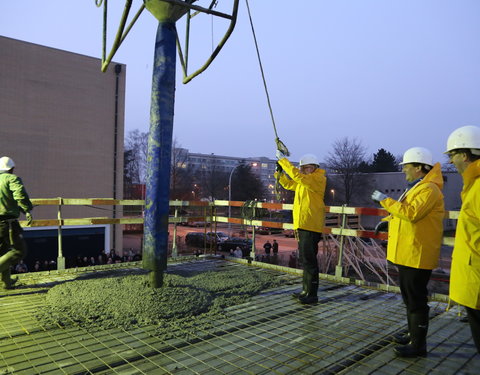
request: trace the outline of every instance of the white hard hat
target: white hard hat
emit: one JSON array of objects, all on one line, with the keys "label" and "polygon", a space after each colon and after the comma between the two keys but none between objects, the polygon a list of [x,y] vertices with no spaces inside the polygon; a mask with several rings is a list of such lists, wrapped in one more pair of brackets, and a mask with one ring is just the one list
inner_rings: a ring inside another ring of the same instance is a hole
[{"label": "white hard hat", "polygon": [[400,165],[411,163],[419,163],[428,165],[433,167],[433,160],[431,152],[427,149],[422,147],[414,147],[409,149],[405,152],[403,156],[403,160]]},{"label": "white hard hat", "polygon": [[447,150],[444,152],[447,153],[456,149],[471,149],[472,153],[477,155],[480,154],[480,128],[476,126],[463,126],[453,131],[448,138],[447,143]]},{"label": "white hard hat", "polygon": [[311,164],[317,165],[318,167],[319,163],[318,159],[315,155],[311,154],[306,154],[301,157],[299,165],[301,166]]},{"label": "white hard hat", "polygon": [[0,158],[0,171],[7,171],[15,167],[15,165],[14,161],[10,158],[6,156]]}]

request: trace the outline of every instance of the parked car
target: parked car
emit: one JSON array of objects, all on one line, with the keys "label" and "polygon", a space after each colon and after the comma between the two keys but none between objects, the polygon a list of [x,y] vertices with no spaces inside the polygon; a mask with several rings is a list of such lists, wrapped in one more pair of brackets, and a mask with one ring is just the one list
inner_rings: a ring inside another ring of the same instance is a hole
[{"label": "parked car", "polygon": [[207,236],[214,242],[216,238],[217,245],[219,243],[221,243],[229,239],[230,237],[226,234],[223,232],[218,231],[216,232],[207,232]]},{"label": "parked car", "polygon": [[282,233],[283,229],[279,228],[273,228],[262,226],[256,226],[255,229],[257,234],[266,234],[268,235],[273,234]]},{"label": "parked car", "polygon": [[252,246],[252,241],[253,240],[244,238],[236,237],[232,237],[227,240],[224,241],[217,246],[218,250],[223,251],[227,251],[228,253],[231,249],[235,250],[238,245],[242,250],[245,256],[246,255],[247,255],[250,250]]},{"label": "parked car", "polygon": [[187,245],[194,246],[203,247],[206,241],[207,245],[210,243],[208,238],[205,237],[205,233],[201,232],[190,232],[186,234],[185,238],[185,242]]},{"label": "parked car", "polygon": [[193,222],[188,222],[188,224],[186,225],[193,227],[201,227],[210,226],[210,224],[209,222],[199,221],[191,221]]},{"label": "parked car", "polygon": [[285,229],[283,232],[284,236],[290,238],[296,237],[295,236],[295,234],[293,229]]}]

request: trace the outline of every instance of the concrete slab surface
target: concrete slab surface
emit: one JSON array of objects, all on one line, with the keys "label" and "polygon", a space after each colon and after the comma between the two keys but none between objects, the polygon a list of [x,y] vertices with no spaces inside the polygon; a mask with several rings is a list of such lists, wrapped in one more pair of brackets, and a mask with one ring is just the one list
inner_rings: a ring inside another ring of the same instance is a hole
[{"label": "concrete slab surface", "polygon": [[[159,339],[152,326],[129,329],[113,329],[93,330],[84,328],[72,322],[63,326],[45,326],[35,317],[35,313],[44,306],[46,293],[54,285],[72,280],[86,273],[121,270],[140,266],[134,263],[61,271],[44,272],[21,275],[19,289],[0,292],[0,374],[335,374],[480,374],[480,358],[472,341],[469,325],[460,321],[458,307],[446,311],[446,303],[430,302],[431,316],[428,340],[428,354],[426,358],[405,359],[394,356],[391,335],[405,328],[405,310],[399,294],[354,285],[342,284],[324,280],[320,280],[319,303],[312,305],[301,305],[290,296],[301,287],[301,278],[297,275],[270,269],[258,268],[258,272],[269,272],[284,280],[282,286],[263,291],[246,303],[228,308],[227,315],[215,322],[212,329],[182,336],[182,326],[176,327],[181,332],[173,339]],[[247,265],[216,259],[202,259],[168,264],[169,270],[187,271],[200,269],[221,271],[231,267],[252,267]]]}]

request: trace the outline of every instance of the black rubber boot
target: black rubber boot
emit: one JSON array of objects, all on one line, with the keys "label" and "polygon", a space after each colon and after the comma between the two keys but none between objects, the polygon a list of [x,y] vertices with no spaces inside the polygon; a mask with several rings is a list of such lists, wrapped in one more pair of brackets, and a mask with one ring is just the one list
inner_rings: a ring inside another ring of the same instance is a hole
[{"label": "black rubber boot", "polygon": [[307,293],[303,290],[302,292],[298,292],[292,293],[292,297],[296,299],[298,299],[307,295]]},{"label": "black rubber boot", "polygon": [[427,353],[426,346],[426,338],[428,330],[428,312],[426,313],[419,313],[411,314],[411,328],[410,333],[411,339],[410,343],[402,346],[398,346],[394,348],[396,354],[401,357],[425,357]]},{"label": "black rubber boot", "polygon": [[18,280],[18,278],[11,278],[10,268],[8,268],[8,269],[2,272],[1,273],[1,278],[3,283],[3,289],[12,289],[15,287],[14,286]]},{"label": "black rubber boot", "polygon": [[398,344],[403,345],[410,343],[411,339],[410,333],[411,327],[411,315],[407,310],[407,323],[408,329],[406,333],[397,333],[393,335],[393,341]]},{"label": "black rubber boot", "polygon": [[398,344],[403,345],[409,344],[411,340],[410,333],[408,332],[406,333],[397,333],[393,335],[393,341]]},{"label": "black rubber boot", "polygon": [[315,295],[310,295],[312,296],[306,295],[302,297],[297,298],[299,299],[297,300],[302,304],[314,304],[318,302],[318,297]]},{"label": "black rubber boot", "polygon": [[313,304],[318,302],[318,298],[317,296],[319,283],[318,282],[318,274],[312,274],[308,272],[307,273],[304,268],[302,284],[303,286],[303,292],[299,295],[298,300],[301,304]]}]

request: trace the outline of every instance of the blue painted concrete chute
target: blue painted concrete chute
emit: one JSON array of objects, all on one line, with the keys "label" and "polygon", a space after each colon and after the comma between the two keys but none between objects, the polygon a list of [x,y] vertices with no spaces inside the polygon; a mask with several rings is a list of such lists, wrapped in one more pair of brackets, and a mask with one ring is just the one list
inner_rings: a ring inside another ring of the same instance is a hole
[{"label": "blue painted concrete chute", "polygon": [[163,283],[163,271],[166,267],[168,243],[169,190],[171,162],[171,152],[173,128],[176,59],[176,36],[175,25],[172,21],[159,22],[156,36],[152,84],[150,120],[150,128],[148,142],[146,185],[146,203],[144,235],[143,264],[145,268],[151,271],[151,286],[160,287]]},{"label": "blue painted concrete chute", "polygon": [[[155,288],[163,286],[163,272],[166,268],[168,249],[168,227],[171,159],[175,90],[176,48],[178,44],[185,83],[205,70],[215,58],[233,31],[236,21],[239,0],[233,0],[233,6],[231,14],[222,13],[214,10],[218,2],[213,0],[207,8],[194,5],[197,0],[144,0],[130,24],[126,27],[132,0],[126,0],[125,6],[116,36],[109,54],[106,54],[107,26],[107,1],[96,0],[96,6],[104,5],[104,20],[102,58],[102,71],[106,71],[117,50],[144,9],[148,10],[159,22],[156,36],[151,97],[150,127],[148,143],[144,232],[143,267],[150,271],[150,285]],[[192,10],[198,12],[209,14],[230,20],[230,24],[225,34],[205,64],[192,74],[188,75],[186,64],[188,53],[184,56],[178,41],[175,22],[188,13],[187,30],[190,30],[190,14]]]}]

